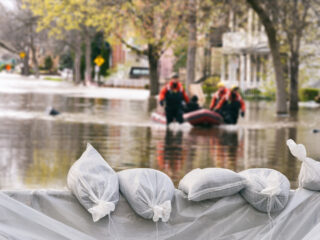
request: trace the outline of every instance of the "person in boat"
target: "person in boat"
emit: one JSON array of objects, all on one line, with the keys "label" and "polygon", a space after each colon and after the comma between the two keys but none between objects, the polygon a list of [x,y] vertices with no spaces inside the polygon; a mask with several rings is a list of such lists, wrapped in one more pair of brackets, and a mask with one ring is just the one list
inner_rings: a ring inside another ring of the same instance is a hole
[{"label": "person in boat", "polygon": [[60,114],[60,112],[51,106],[49,107],[48,107],[46,111],[48,115],[53,116],[55,116]]},{"label": "person in boat", "polygon": [[198,98],[195,94],[190,100],[190,101],[186,106],[186,107],[184,111],[186,113],[195,111],[201,109],[201,108],[198,103]]},{"label": "person in boat", "polygon": [[209,109],[212,110],[217,106],[219,102],[225,95],[229,93],[229,89],[227,88],[226,87],[224,83],[223,82],[219,82],[217,85],[218,89],[213,95]]},{"label": "person in boat", "polygon": [[214,108],[214,112],[215,111],[222,115],[223,119],[226,124],[236,124],[238,120],[239,115],[239,111],[242,118],[243,117],[245,116],[245,103],[241,96],[239,92],[239,87],[236,85],[232,86],[232,87],[230,92],[223,96],[223,98],[219,101],[218,105]]},{"label": "person in boat", "polygon": [[159,99],[160,105],[165,107],[166,118],[167,124],[168,125],[175,120],[176,121],[180,123],[183,123],[183,111],[184,107],[183,106],[188,103],[189,103],[189,99],[186,93],[185,92],[181,82],[179,82],[179,78],[178,74],[172,74],[171,79],[170,77],[170,82],[165,85],[161,90],[159,95]]}]

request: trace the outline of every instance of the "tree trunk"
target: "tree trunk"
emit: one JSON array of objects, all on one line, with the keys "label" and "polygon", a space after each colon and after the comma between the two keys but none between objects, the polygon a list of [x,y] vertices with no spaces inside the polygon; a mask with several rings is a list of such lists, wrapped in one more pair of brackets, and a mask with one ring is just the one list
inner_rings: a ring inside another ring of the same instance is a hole
[{"label": "tree trunk", "polygon": [[189,0],[188,11],[189,9],[189,30],[188,43],[187,64],[187,73],[186,90],[189,94],[189,87],[195,80],[195,62],[196,58],[197,40],[197,36],[196,15],[196,0]]},{"label": "tree trunk", "polygon": [[281,61],[281,56],[279,50],[279,46],[277,40],[273,38],[268,37],[269,41],[269,46],[270,46],[274,69],[275,73],[276,85],[276,110],[277,114],[283,114],[287,113],[287,105],[286,101],[287,101],[286,87],[286,83],[284,78],[283,69],[283,65]]},{"label": "tree trunk", "polygon": [[22,75],[28,76],[30,74],[29,63],[29,51],[30,50],[26,51],[26,54],[23,60],[23,66]]},{"label": "tree trunk", "polygon": [[35,76],[37,78],[39,78],[39,68],[37,59],[36,54],[36,50],[34,46],[31,46],[32,58],[33,67]]},{"label": "tree trunk", "polygon": [[75,53],[74,68],[74,80],[76,84],[79,84],[81,81],[81,57],[82,53],[81,48],[81,43],[80,43],[76,45],[75,49]]},{"label": "tree trunk", "polygon": [[298,94],[298,89],[299,69],[299,54],[297,53],[291,53],[290,62],[290,99],[289,106],[290,110],[294,111],[298,110],[298,99],[299,101]]},{"label": "tree trunk", "polygon": [[159,76],[158,69],[159,59],[160,57],[156,50],[155,46],[151,45],[153,44],[148,44],[148,58],[150,75],[149,76],[150,85],[149,87],[150,91],[150,95],[153,96],[157,95],[159,91]]},{"label": "tree trunk", "polygon": [[91,82],[92,78],[92,74],[91,57],[91,39],[89,35],[90,34],[86,34],[85,39],[85,63],[86,61],[85,70],[85,81],[86,85],[89,85]]},{"label": "tree trunk", "polygon": [[283,66],[281,62],[281,57],[279,49],[279,44],[277,40],[277,32],[275,24],[271,19],[272,19],[262,7],[259,3],[261,1],[253,0],[247,0],[247,2],[258,15],[265,29],[268,39],[269,47],[271,52],[275,74],[276,82],[276,112],[279,114],[283,114],[287,113],[286,94],[286,85],[283,73]]}]

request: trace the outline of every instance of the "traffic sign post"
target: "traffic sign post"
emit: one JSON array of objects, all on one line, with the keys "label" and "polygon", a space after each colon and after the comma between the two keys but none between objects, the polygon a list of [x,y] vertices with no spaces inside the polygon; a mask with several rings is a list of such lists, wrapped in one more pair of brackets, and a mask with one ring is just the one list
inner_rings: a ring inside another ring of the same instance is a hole
[{"label": "traffic sign post", "polygon": [[100,70],[100,68],[97,64],[95,67],[95,82],[98,82],[98,78]]},{"label": "traffic sign post", "polygon": [[105,61],[103,57],[99,55],[100,56],[98,56],[94,59],[94,63],[98,66],[100,67]]},{"label": "traffic sign post", "polygon": [[95,72],[95,80],[98,84],[99,82],[100,78],[99,80],[100,67],[105,61],[103,57],[99,55],[100,56],[97,56],[94,60],[95,65],[96,63]]},{"label": "traffic sign post", "polygon": [[25,58],[26,54],[26,53],[22,51],[22,52],[19,53],[20,58],[23,59]]}]

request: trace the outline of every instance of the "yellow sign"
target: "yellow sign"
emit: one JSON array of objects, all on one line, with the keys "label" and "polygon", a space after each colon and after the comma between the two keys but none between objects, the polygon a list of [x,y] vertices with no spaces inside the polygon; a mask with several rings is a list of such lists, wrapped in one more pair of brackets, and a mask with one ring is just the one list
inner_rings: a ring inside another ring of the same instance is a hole
[{"label": "yellow sign", "polygon": [[25,52],[20,52],[19,55],[22,60],[26,55]]},{"label": "yellow sign", "polygon": [[100,67],[105,61],[103,57],[102,56],[98,56],[94,59],[94,63]]}]

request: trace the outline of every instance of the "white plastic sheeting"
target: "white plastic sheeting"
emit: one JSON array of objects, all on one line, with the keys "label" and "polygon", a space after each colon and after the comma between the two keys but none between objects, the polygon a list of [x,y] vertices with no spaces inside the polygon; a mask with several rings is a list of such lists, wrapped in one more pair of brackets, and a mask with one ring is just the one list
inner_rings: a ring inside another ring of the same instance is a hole
[{"label": "white plastic sheeting", "polygon": [[[212,239],[227,240],[234,239],[265,240],[269,239],[278,240],[288,239],[293,240],[302,240],[319,239],[320,229],[320,193],[302,189],[291,191],[288,204],[284,210],[272,215],[273,221],[271,225],[267,214],[259,212],[252,207],[238,194],[220,199],[210,200],[195,203],[187,200],[178,189],[175,193],[175,200],[172,205],[172,211],[170,219],[167,223],[157,222],[159,239],[191,239]],[[69,191],[43,190],[31,191],[25,190],[23,191],[0,191],[0,239],[17,239],[26,240],[33,239],[40,240],[79,239],[83,240],[102,239],[156,239],[157,232],[156,223],[138,216],[134,213],[122,195],[116,209],[112,214],[112,228],[109,232],[109,218],[104,218],[94,224],[89,213],[80,205],[78,201]]]}]

